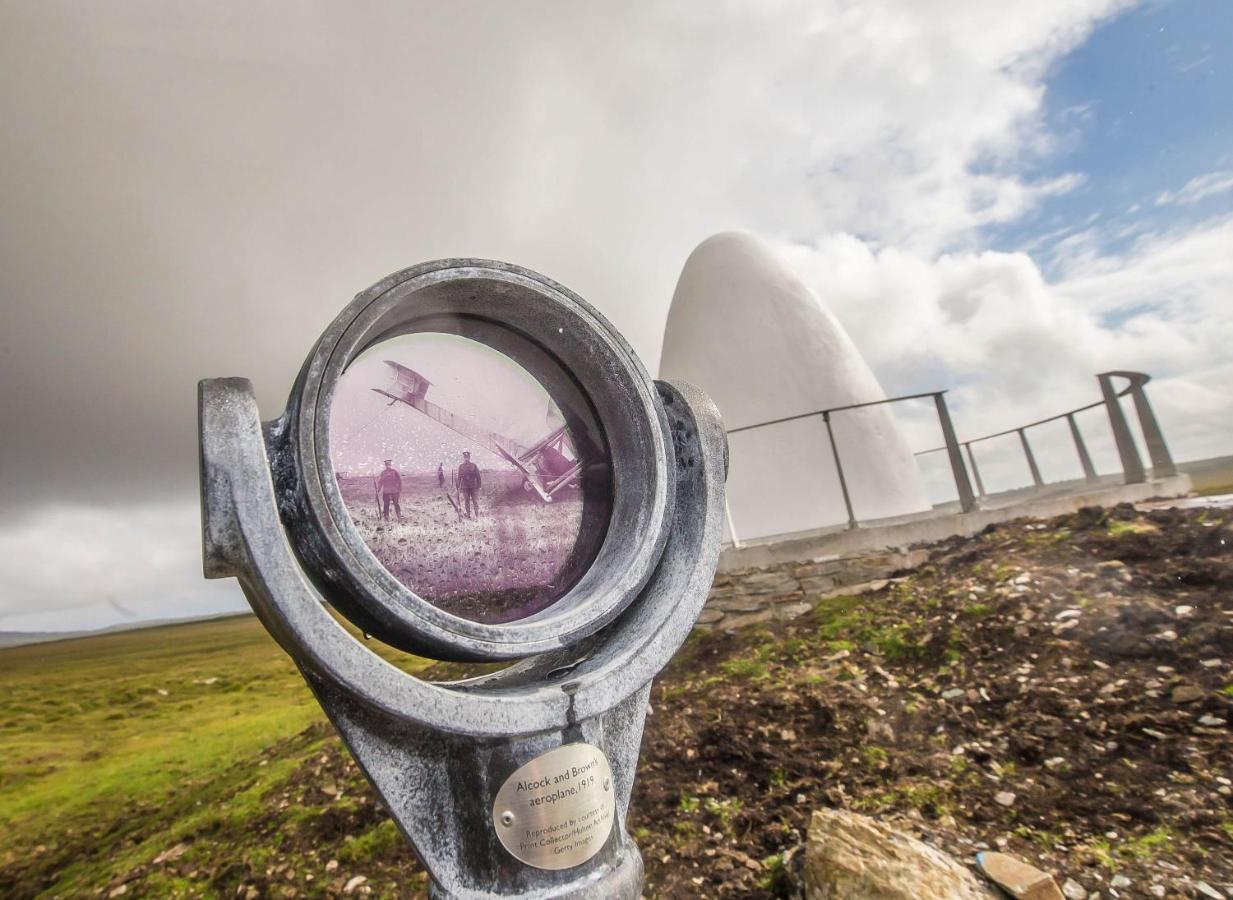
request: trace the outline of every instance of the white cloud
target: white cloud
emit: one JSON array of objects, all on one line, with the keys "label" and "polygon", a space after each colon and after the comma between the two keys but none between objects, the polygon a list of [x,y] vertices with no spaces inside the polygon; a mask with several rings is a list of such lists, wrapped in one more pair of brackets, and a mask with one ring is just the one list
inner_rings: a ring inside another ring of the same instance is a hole
[{"label": "white cloud", "polygon": [[1233,190],[1233,171],[1224,170],[1211,172],[1191,179],[1176,192],[1166,191],[1159,194],[1155,202],[1157,206],[1176,204],[1191,205],[1213,196]]},{"label": "white cloud", "polygon": [[196,504],[174,504],[115,509],[59,505],[16,518],[0,530],[0,631],[86,630],[152,618],[180,618],[248,608],[235,581],[206,581],[201,577],[200,522]]},{"label": "white cloud", "polygon": [[[834,235],[809,246],[793,245],[783,251],[850,331],[891,394],[950,387],[949,401],[962,439],[1010,428],[1100,399],[1095,374],[1111,370],[1138,370],[1154,376],[1148,392],[1176,459],[1194,459],[1233,452],[1233,428],[1215,424],[1233,422],[1233,308],[1226,299],[1233,295],[1233,220],[1232,216],[1203,223],[1186,232],[1145,236],[1123,255],[1108,256],[1092,250],[1050,283],[1030,257],[1021,253],[963,252],[933,258],[896,249],[879,250],[849,235]],[[1047,479],[1076,473],[1069,436],[1063,424],[1030,434],[1040,455],[1063,461],[1063,471],[1045,472]],[[1102,412],[1093,410],[1081,419],[1089,440],[1109,471],[1115,465]],[[987,447],[1004,457],[1003,476],[1025,482],[1027,475],[1015,437]],[[930,413],[904,411],[903,416],[918,448],[936,443],[936,424]]]}]

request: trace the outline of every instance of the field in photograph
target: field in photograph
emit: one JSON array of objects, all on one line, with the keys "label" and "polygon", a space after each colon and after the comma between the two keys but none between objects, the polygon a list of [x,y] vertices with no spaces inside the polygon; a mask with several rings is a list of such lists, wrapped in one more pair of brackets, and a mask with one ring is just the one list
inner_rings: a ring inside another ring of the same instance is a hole
[{"label": "field in photograph", "polygon": [[512,621],[536,611],[560,595],[562,570],[575,544],[582,516],[582,500],[577,490],[562,490],[550,504],[522,488],[521,474],[485,471],[479,497],[479,516],[467,518],[463,498],[451,486],[439,487],[436,476],[404,476],[400,504],[403,520],[398,520],[391,505],[389,522],[382,519],[372,481],[365,478],[344,479],[341,483],[344,502],[365,543],[394,576],[443,609],[467,618],[489,622]]}]

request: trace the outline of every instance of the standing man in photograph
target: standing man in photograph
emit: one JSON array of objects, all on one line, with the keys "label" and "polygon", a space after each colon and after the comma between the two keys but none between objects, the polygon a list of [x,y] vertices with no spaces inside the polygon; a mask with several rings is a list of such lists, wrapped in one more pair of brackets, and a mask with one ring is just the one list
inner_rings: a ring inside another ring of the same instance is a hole
[{"label": "standing man in photograph", "polygon": [[457,470],[457,477],[459,488],[465,500],[465,508],[468,518],[478,517],[478,494],[481,484],[481,479],[479,467],[470,460],[470,451],[463,451],[464,460]]},{"label": "standing man in photograph", "polygon": [[438,464],[437,475],[438,485],[440,489],[443,489],[445,485],[445,477],[443,469],[443,461]]},{"label": "standing man in photograph", "polygon": [[377,489],[382,501],[382,519],[388,522],[391,501],[398,519],[402,520],[399,498],[402,484],[400,474],[392,465],[392,460],[388,459],[384,461],[384,467],[377,479]]}]

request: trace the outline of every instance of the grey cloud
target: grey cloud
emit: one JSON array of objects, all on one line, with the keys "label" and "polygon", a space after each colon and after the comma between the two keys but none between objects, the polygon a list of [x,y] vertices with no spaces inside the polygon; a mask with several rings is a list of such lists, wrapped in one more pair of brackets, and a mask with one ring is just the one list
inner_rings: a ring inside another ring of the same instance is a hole
[{"label": "grey cloud", "polygon": [[[107,511],[120,518],[171,502],[191,507],[195,488],[195,382],[201,377],[242,374],[255,380],[264,413],[273,415],[316,334],[354,293],[391,271],[421,260],[460,255],[506,258],[543,271],[595,302],[632,341],[653,370],[675,278],[689,250],[710,233],[741,226],[779,237],[848,231],[927,255],[964,240],[982,222],[1012,219],[1055,186],[1021,183],[1014,162],[1039,143],[1040,80],[1046,67],[1121,4],[1108,0],[1047,0],[1015,8],[973,1],[931,11],[913,3],[783,2],[759,6],[550,3],[173,5],[129,1],[89,7],[69,2],[6,5],[0,13],[0,206],[0,423],[0,506],[9,537],[29,532],[53,505]],[[0,612],[22,596],[12,582],[0,581]],[[182,522],[174,540],[189,547],[196,534]],[[175,589],[190,593],[191,567]]]}]

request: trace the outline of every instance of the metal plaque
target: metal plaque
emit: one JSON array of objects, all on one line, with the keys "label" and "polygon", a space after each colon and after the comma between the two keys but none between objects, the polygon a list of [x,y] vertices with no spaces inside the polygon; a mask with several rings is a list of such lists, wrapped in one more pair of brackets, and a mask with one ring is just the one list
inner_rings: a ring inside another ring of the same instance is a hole
[{"label": "metal plaque", "polygon": [[572,743],[549,751],[531,760],[509,776],[498,792],[493,807],[493,823],[502,845],[521,862],[542,869],[558,870],[577,866],[594,856],[605,843],[611,831],[615,810],[614,788],[609,764],[602,750],[585,743]]}]

